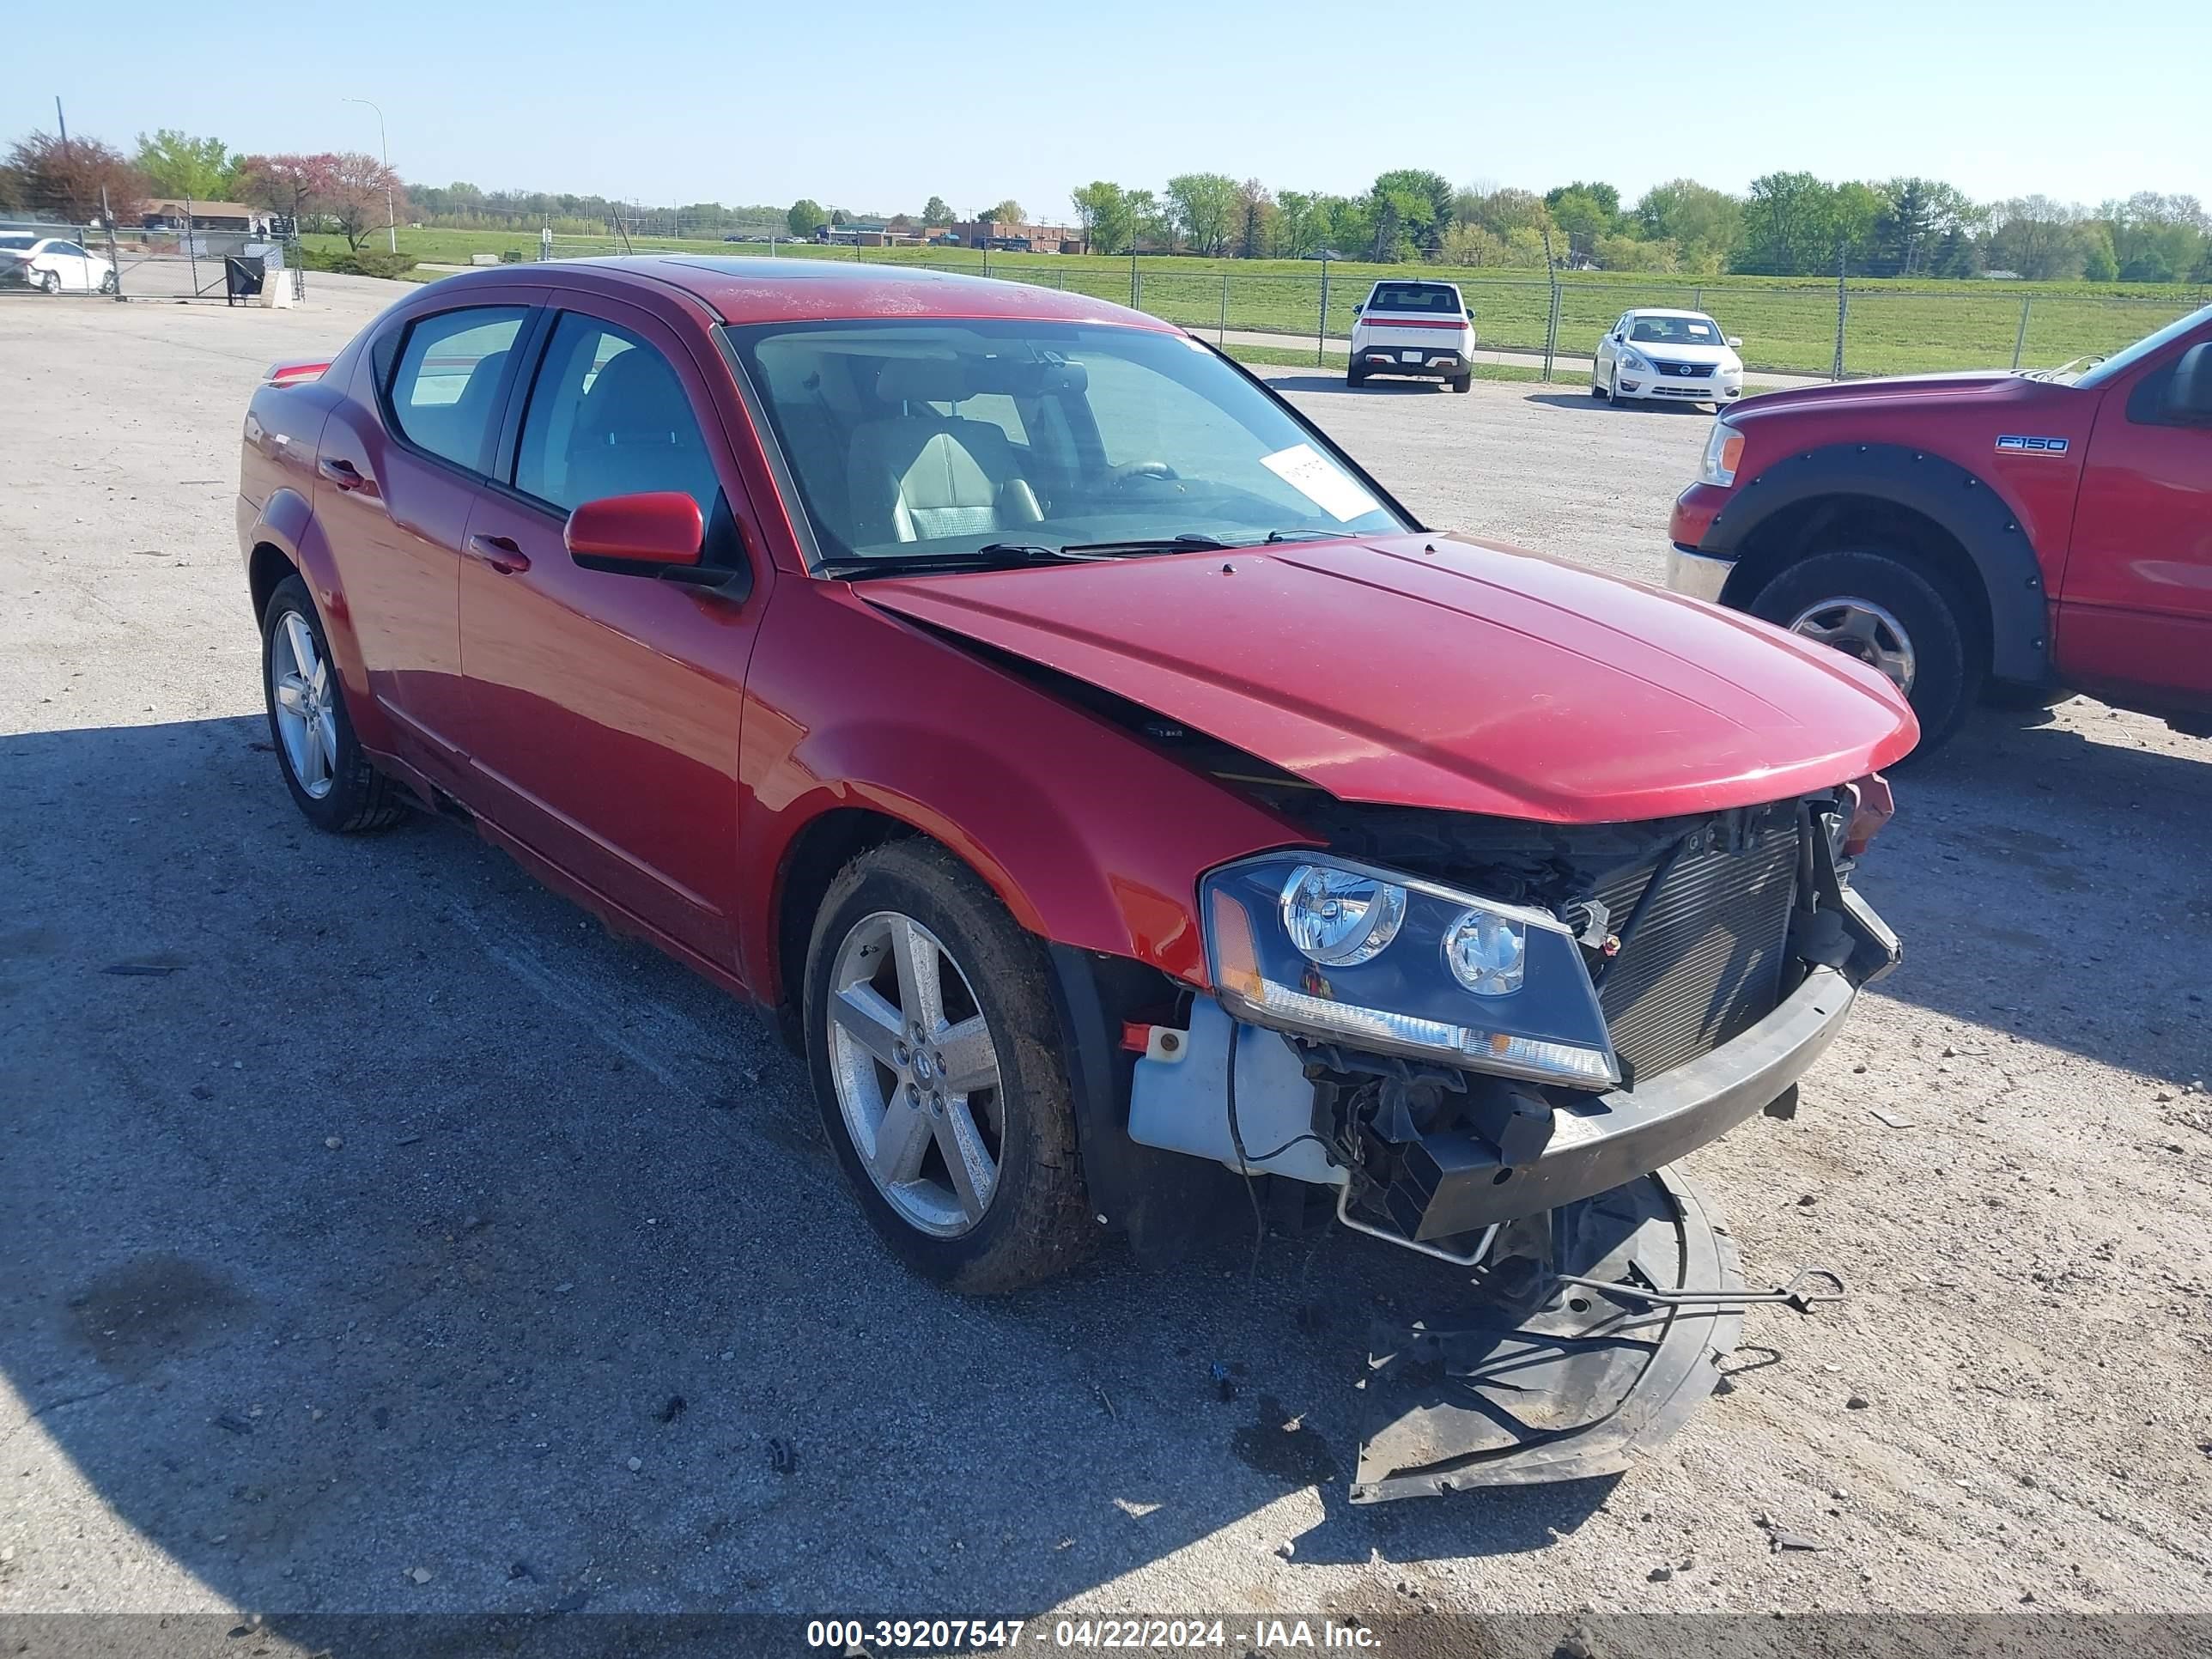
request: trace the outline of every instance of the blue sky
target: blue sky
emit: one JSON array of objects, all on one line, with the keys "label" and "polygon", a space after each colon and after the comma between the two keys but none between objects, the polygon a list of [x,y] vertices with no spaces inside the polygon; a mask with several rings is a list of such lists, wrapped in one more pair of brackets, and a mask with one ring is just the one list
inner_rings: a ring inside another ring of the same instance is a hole
[{"label": "blue sky", "polygon": [[[1036,216],[1065,215],[1069,187],[1096,177],[1157,186],[1170,173],[1211,169],[1282,186],[1352,192],[1390,166],[1431,166],[1456,181],[1544,186],[1582,177],[1612,180],[1630,198],[1653,182],[1685,174],[1733,191],[1771,168],[1802,168],[1826,177],[1943,176],[1979,198],[2038,192],[2086,203],[2145,188],[2212,198],[2212,9],[2203,0],[2127,0],[2120,4],[1857,0],[1841,7],[1618,4],[1398,5],[1036,0],[853,0],[830,9],[673,0],[665,5],[571,7],[539,0],[391,1],[358,13],[108,0],[100,5],[26,4],[8,24],[10,65],[0,91],[0,140],[53,124],[53,94],[64,98],[71,131],[123,143],[158,125],[219,135],[240,150],[375,149],[376,118],[344,93],[383,105],[393,164],[410,180],[602,192],[648,202],[788,202],[801,194],[859,210],[915,210],[933,191],[964,212],[1012,195]],[[1422,85],[1361,85],[1363,60],[1389,71],[1432,63]]]}]

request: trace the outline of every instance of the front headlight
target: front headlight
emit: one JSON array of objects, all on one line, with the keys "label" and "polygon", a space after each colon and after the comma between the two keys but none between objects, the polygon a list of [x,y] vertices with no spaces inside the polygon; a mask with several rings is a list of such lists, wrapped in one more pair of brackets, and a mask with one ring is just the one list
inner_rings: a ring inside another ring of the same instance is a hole
[{"label": "front headlight", "polygon": [[1717,420],[1709,435],[1698,476],[1698,482],[1724,488],[1733,486],[1744,444],[1743,434],[1725,419]]},{"label": "front headlight", "polygon": [[1548,912],[1498,902],[1347,860],[1286,853],[1253,859],[1212,872],[1200,883],[1209,967],[1219,1000],[1237,1018],[1310,1037],[1546,1083],[1602,1090],[1620,1082],[1620,1071],[1574,932]]},{"label": "front headlight", "polygon": [[1653,372],[1650,361],[1640,353],[1632,349],[1624,349],[1619,356],[1621,366],[1633,372],[1647,374]]}]

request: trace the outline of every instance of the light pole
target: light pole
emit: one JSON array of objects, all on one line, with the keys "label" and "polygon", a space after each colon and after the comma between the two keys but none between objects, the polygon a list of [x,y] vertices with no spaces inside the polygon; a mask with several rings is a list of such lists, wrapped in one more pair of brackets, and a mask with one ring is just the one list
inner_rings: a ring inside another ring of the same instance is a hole
[{"label": "light pole", "polygon": [[380,106],[367,99],[348,96],[341,100],[362,103],[376,112],[380,127],[380,149],[386,176],[385,185],[387,204],[388,234],[390,251],[396,256],[396,210],[394,207],[384,117]]}]

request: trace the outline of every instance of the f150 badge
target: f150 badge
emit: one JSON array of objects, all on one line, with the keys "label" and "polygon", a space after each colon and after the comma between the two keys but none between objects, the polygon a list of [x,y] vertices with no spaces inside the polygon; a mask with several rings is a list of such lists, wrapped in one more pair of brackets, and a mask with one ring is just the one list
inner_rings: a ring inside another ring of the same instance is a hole
[{"label": "f150 badge", "polygon": [[1997,452],[2056,455],[2067,453],[2070,440],[2062,437],[2008,434],[1997,436],[1995,446]]}]

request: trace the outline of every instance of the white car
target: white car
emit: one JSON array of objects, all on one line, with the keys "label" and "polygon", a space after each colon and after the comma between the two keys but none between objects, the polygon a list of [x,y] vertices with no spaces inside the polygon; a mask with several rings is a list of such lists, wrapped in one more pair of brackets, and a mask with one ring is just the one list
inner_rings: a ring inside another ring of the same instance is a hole
[{"label": "white car", "polygon": [[40,289],[52,295],[67,292],[114,293],[118,278],[112,261],[67,240],[18,232],[0,232],[0,278]]},{"label": "white car", "polygon": [[1743,365],[1737,353],[1741,339],[1723,336],[1718,325],[1706,313],[1688,310],[1641,308],[1626,312],[1599,343],[1594,357],[1590,389],[1592,397],[1609,398],[1617,404],[1636,398],[1725,404],[1741,397]]},{"label": "white car", "polygon": [[1375,283],[1366,301],[1356,307],[1346,380],[1356,387],[1375,374],[1444,379],[1456,393],[1470,392],[1475,336],[1472,313],[1455,284],[1431,281],[1386,280]]}]

